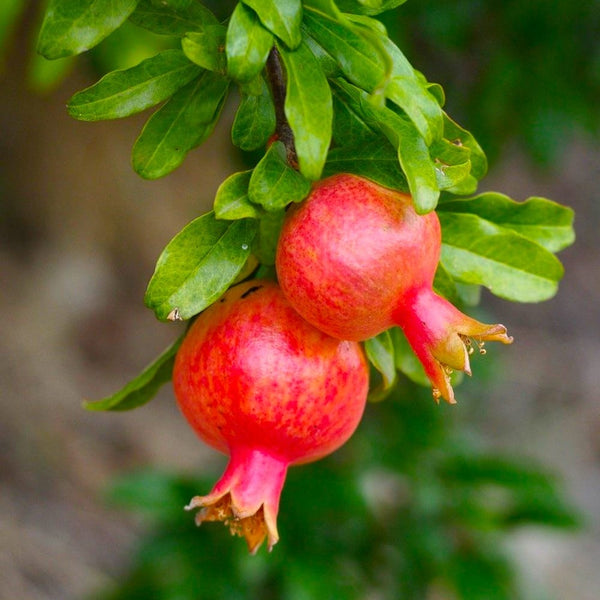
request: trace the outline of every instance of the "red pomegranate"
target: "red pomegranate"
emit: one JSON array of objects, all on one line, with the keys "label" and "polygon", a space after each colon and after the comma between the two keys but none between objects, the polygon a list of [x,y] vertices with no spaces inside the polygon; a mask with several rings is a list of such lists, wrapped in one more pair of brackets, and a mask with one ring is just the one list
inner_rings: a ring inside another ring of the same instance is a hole
[{"label": "red pomegranate", "polygon": [[448,373],[453,369],[470,373],[469,354],[471,350],[470,337],[479,343],[489,340],[511,343],[504,326],[483,324],[465,315],[433,291],[432,287],[441,247],[440,224],[435,211],[421,216],[415,212],[411,197],[354,175],[339,174],[317,183],[306,200],[290,209],[283,226],[277,249],[276,266],[280,286],[287,299],[305,319],[329,335],[345,340],[366,340],[395,325],[400,326],[433,385],[435,399],[442,397],[452,404],[455,400]]},{"label": "red pomegranate", "polygon": [[276,521],[280,496],[288,466],[317,460],[334,451],[350,437],[361,419],[368,390],[368,367],[359,343],[331,338],[304,320],[285,299],[278,285],[272,282],[255,280],[237,285],[199,316],[189,330],[176,357],[173,373],[174,390],[180,409],[197,434],[210,446],[231,456],[225,473],[208,495],[193,498],[187,509],[202,508],[196,516],[197,523],[219,520],[229,525],[232,533],[245,537],[250,551],[254,553],[267,536],[269,549],[278,541]]}]

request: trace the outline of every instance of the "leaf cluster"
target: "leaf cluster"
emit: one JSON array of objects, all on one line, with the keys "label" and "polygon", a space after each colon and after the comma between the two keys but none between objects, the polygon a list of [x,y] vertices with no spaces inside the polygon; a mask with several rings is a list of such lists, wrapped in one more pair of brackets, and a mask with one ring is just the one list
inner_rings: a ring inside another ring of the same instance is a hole
[{"label": "leaf cluster", "polygon": [[123,476],[113,484],[109,496],[114,504],[145,515],[149,530],[141,540],[133,565],[121,580],[98,597],[103,600],[144,598],[192,600],[219,598],[335,598],[351,600],[373,596],[388,600],[428,598],[435,589],[460,600],[506,600],[525,599],[511,560],[502,549],[501,538],[521,527],[544,527],[567,530],[580,524],[580,516],[564,498],[555,477],[529,462],[490,452],[467,440],[453,419],[423,397],[427,393],[409,384],[376,409],[368,411],[353,439],[332,457],[298,469],[291,469],[283,492],[279,525],[281,540],[268,559],[265,550],[249,558],[243,544],[233,544],[221,524],[205,523],[197,530],[189,527],[189,517],[181,509],[192,496],[210,488],[212,481],[178,476],[167,472],[143,471]]},{"label": "leaf cluster", "polygon": [[[394,1],[274,0],[241,0],[223,23],[198,0],[51,0],[41,27],[38,48],[47,58],[55,59],[87,51],[128,21],[157,35],[177,38],[179,47],[165,49],[131,67],[110,72],[93,85],[75,94],[67,104],[70,115],[88,121],[123,118],[158,105],[133,146],[132,165],[142,177],[153,179],[169,174],[212,133],[232,87],[237,87],[238,106],[231,128],[232,143],[243,151],[264,151],[253,169],[232,174],[218,187],[213,210],[194,219],[171,241],[160,256],[146,293],[146,303],[161,320],[188,320],[206,308],[233,283],[253,274],[271,275],[279,232],[288,204],[304,200],[317,179],[340,172],[354,173],[410,194],[419,213],[437,209],[442,227],[442,254],[435,282],[436,291],[458,304],[477,295],[481,285],[503,299],[520,302],[538,302],[553,297],[564,270],[554,254],[573,242],[572,210],[538,196],[519,203],[499,193],[474,194],[487,169],[486,156],[472,134],[455,122],[444,110],[444,91],[415,70],[375,15],[402,3]],[[366,343],[368,357],[382,376],[382,387],[373,397],[395,386],[399,371],[420,382],[424,378],[399,330],[391,330]],[[96,405],[112,409],[138,405],[151,398],[158,382],[145,371],[135,387],[136,401],[122,391]],[[150,373],[161,374],[172,356],[170,352],[158,358]]]}]

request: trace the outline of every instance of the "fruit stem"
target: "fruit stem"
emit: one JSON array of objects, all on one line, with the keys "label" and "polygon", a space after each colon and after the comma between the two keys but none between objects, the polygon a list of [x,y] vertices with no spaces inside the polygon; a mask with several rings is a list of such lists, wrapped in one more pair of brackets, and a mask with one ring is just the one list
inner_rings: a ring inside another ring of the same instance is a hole
[{"label": "fruit stem", "polygon": [[274,45],[267,58],[266,67],[267,77],[269,81],[275,109],[276,121],[276,127],[275,131],[277,140],[282,142],[286,149],[287,161],[293,168],[298,169],[298,161],[294,141],[294,135],[285,114],[286,82],[286,77],[280,54]]}]

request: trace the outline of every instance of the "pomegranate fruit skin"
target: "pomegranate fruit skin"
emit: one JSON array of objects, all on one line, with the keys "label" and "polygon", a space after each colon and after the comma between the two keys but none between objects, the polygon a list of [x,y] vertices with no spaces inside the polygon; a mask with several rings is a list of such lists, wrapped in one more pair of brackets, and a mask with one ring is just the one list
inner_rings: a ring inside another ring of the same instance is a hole
[{"label": "pomegranate fruit skin", "polygon": [[433,282],[441,250],[441,229],[436,212],[417,215],[410,196],[381,186],[369,180],[350,174],[339,174],[317,182],[306,200],[290,208],[282,229],[276,253],[276,267],[279,283],[287,299],[305,319],[326,333],[340,339],[360,341],[375,336],[393,326],[400,326],[432,383],[436,400],[441,396],[451,403],[455,401],[448,370],[454,369],[469,373],[470,337],[479,342],[490,340],[511,343],[504,326],[483,324],[465,315],[433,291]]},{"label": "pomegranate fruit skin", "polygon": [[176,356],[173,373],[174,390],[180,410],[201,439],[215,449],[229,455],[230,460],[223,476],[208,495],[193,498],[188,508],[202,508],[196,516],[197,523],[220,519],[230,526],[232,533],[245,536],[250,552],[255,552],[267,536],[269,549],[278,541],[276,521],[280,496],[288,466],[316,460],[334,451],[352,435],[362,417],[368,391],[368,367],[360,344],[335,339],[310,325],[291,306],[276,283],[254,280],[233,287],[217,302],[200,314],[189,330]]}]

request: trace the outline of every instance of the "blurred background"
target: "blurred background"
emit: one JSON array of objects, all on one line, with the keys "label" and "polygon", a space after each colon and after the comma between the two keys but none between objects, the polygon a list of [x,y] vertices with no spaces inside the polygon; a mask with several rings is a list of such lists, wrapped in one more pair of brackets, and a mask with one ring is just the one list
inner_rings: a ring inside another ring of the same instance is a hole
[{"label": "blurred background", "polygon": [[[174,173],[154,183],[141,180],[130,167],[130,149],[147,115],[116,122],[82,123],[69,118],[64,107],[70,96],[108,70],[132,65],[168,43],[127,26],[80,59],[47,63],[34,55],[39,4],[11,0],[0,7],[0,314],[0,598],[51,600],[78,598],[348,598],[391,599],[516,598],[596,600],[600,594],[600,256],[597,250],[600,112],[600,7],[598,2],[490,0],[414,0],[381,18],[415,67],[445,88],[448,113],[473,132],[490,157],[490,171],[480,190],[498,190],[520,201],[536,194],[575,208],[577,242],[559,256],[567,270],[556,299],[540,305],[513,305],[484,294],[480,310],[506,324],[516,343],[474,363],[475,379],[458,386],[458,407],[434,406],[429,393],[404,382],[385,403],[371,405],[356,437],[331,459],[292,472],[281,503],[281,544],[249,560],[242,543],[215,524],[196,529],[181,507],[195,493],[207,492],[225,461],[199,443],[178,414],[168,385],[150,405],[128,413],[86,413],[80,401],[101,398],[122,386],[176,337],[180,328],[158,323],[143,305],[144,290],[161,249],[188,221],[209,208],[220,181],[247,163],[228,140],[236,102],[230,101],[213,136]],[[213,3],[216,13],[228,14],[230,2]]]}]

